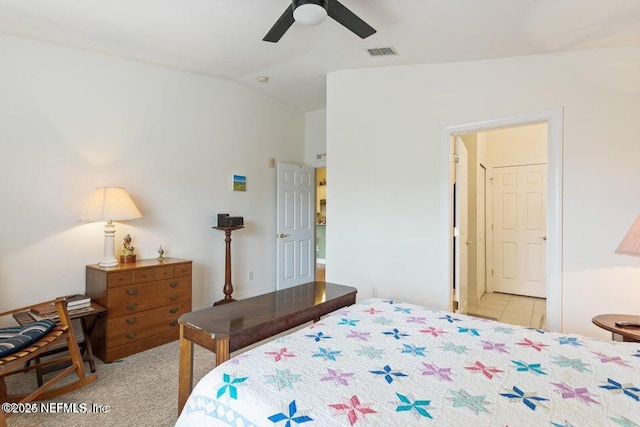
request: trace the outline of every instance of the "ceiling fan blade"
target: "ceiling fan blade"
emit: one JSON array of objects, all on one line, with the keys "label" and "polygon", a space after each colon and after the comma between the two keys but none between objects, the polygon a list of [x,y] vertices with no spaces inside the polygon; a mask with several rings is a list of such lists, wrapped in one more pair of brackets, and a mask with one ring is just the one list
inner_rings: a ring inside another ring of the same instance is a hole
[{"label": "ceiling fan blade", "polygon": [[366,23],[337,0],[328,0],[328,15],[342,25],[363,39],[368,37],[377,32],[376,30]]},{"label": "ceiling fan blade", "polygon": [[263,41],[277,43],[284,34],[291,26],[294,22],[293,11],[293,5],[289,5],[289,6],[284,12],[278,20],[269,31],[263,39]]}]

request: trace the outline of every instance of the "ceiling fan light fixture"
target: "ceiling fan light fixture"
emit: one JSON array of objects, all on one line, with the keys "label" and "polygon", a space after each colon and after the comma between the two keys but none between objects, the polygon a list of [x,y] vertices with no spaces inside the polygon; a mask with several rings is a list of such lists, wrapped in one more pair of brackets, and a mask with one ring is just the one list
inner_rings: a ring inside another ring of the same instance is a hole
[{"label": "ceiling fan light fixture", "polygon": [[327,0],[293,0],[293,16],[296,22],[305,25],[317,25],[324,21],[328,17],[327,8]]}]

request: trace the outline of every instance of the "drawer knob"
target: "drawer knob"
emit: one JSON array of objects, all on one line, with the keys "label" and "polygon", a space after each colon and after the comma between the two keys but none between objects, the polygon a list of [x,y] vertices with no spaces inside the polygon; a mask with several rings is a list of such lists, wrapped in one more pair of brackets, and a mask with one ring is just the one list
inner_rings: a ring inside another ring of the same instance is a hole
[{"label": "drawer knob", "polygon": [[130,295],[136,295],[138,291],[137,292],[137,288],[134,288],[127,290],[127,294]]},{"label": "drawer knob", "polygon": [[126,337],[129,339],[133,339],[135,338],[137,334],[134,332],[135,333],[130,333],[126,334]]},{"label": "drawer knob", "polygon": [[169,324],[169,326],[174,327],[178,326],[178,321],[176,320],[172,321]]},{"label": "drawer knob", "polygon": [[130,310],[135,310],[138,306],[139,305],[135,303],[131,303],[127,305],[127,309]]},{"label": "drawer knob", "polygon": [[171,284],[170,282],[170,287],[175,288],[179,286],[179,282],[172,282]]},{"label": "drawer knob", "polygon": [[179,299],[179,295],[172,295],[168,297],[170,298],[169,299],[172,301],[177,301]]},{"label": "drawer knob", "polygon": [[126,319],[126,323],[130,325],[135,323],[137,322],[137,318],[135,317],[130,318]]},{"label": "drawer knob", "polygon": [[169,310],[170,312],[170,313],[174,314],[178,312],[179,311],[179,307],[174,307]]}]

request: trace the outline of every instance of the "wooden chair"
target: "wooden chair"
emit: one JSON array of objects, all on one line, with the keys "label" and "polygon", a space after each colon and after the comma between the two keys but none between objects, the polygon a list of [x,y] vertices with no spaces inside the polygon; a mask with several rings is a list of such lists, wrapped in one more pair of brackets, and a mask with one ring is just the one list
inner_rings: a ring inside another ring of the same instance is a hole
[{"label": "wooden chair", "polygon": [[[76,389],[92,382],[97,378],[95,374],[85,376],[83,360],[75,336],[64,298],[57,298],[54,302],[59,316],[59,321],[54,328],[36,341],[15,352],[0,358],[0,403],[11,402],[23,403],[52,398]],[[9,394],[5,380],[9,376],[68,361],[72,363],[61,371],[30,393],[21,395]],[[40,355],[65,341],[70,353],[56,358],[38,362]],[[74,373],[79,377],[72,382],[54,387],[53,386],[67,376]],[[16,313],[30,310],[34,305],[1,313],[0,316],[6,316]],[[6,427],[5,419],[9,417],[10,413],[5,414],[0,408],[0,427]]]}]

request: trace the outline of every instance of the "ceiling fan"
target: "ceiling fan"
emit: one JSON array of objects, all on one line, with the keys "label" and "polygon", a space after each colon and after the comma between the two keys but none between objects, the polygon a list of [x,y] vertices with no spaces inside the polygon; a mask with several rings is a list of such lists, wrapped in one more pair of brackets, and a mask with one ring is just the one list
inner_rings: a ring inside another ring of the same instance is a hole
[{"label": "ceiling fan", "polygon": [[315,25],[320,23],[326,19],[327,15],[363,39],[370,36],[377,31],[366,23],[337,0],[292,0],[292,3],[285,11],[263,39],[265,41],[276,43],[292,25],[296,22],[306,25]]}]

